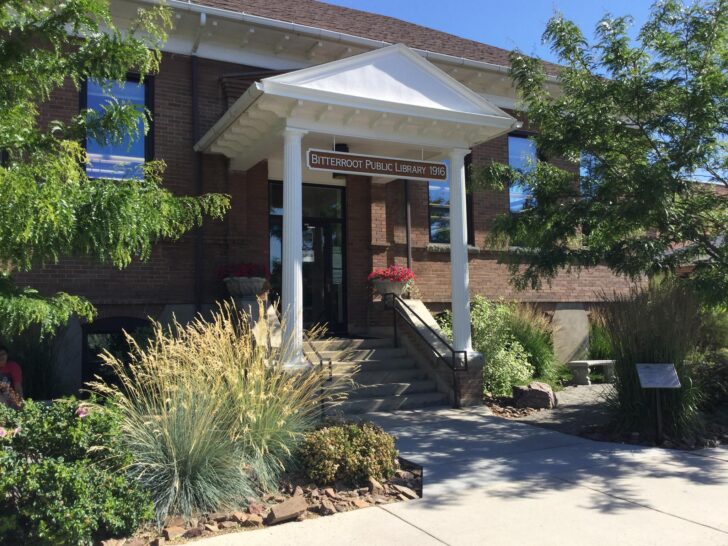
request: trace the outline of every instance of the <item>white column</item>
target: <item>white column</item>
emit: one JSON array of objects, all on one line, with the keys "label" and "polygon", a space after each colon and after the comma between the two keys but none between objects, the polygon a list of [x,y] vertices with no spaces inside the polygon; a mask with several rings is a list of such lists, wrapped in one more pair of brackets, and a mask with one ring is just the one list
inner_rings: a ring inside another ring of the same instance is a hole
[{"label": "white column", "polygon": [[283,161],[283,215],[282,278],[282,314],[284,322],[282,345],[284,351],[285,365],[291,367],[298,367],[304,364],[303,349],[303,322],[302,249],[302,138],[306,132],[298,129],[286,128],[283,133],[284,140]]},{"label": "white column", "polygon": [[457,148],[451,150],[449,154],[450,164],[449,186],[450,190],[450,228],[452,312],[453,322],[453,345],[455,350],[472,351],[470,315],[469,277],[468,262],[465,171],[464,159],[470,150]]}]

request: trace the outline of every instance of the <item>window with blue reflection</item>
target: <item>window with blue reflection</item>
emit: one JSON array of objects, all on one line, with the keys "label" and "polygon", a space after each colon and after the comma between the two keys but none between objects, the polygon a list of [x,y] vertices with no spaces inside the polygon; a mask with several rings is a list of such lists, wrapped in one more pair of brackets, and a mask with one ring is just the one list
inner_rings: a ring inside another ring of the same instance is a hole
[{"label": "window with blue reflection", "polygon": [[[430,180],[428,183],[429,205],[429,221],[430,243],[450,244],[450,193],[448,181],[442,181]],[[470,222],[471,212],[471,198],[469,193],[466,197],[466,214],[468,221],[467,237],[469,243],[471,240],[471,226]]]},{"label": "window with blue reflection", "polygon": [[[509,135],[508,140],[508,147],[509,165],[514,168],[527,172],[535,167],[537,158],[536,145],[534,141],[526,136]],[[526,185],[514,183],[509,190],[510,212],[518,212],[522,210],[527,202],[532,196],[530,189]]]},{"label": "window with blue reflection", "polygon": [[[143,121],[140,117],[138,124],[138,134],[134,139],[127,135],[120,143],[104,145],[91,138],[87,138],[86,147],[90,162],[87,166],[86,171],[89,178],[121,179],[138,179],[143,178],[143,167],[146,157],[146,137],[144,133]],[[130,103],[136,105],[139,110],[143,110],[146,103],[146,95],[145,84],[129,80],[125,84],[113,83],[106,90],[97,81],[89,80],[86,87],[86,107],[101,113],[105,105],[115,100],[121,103]]]}]

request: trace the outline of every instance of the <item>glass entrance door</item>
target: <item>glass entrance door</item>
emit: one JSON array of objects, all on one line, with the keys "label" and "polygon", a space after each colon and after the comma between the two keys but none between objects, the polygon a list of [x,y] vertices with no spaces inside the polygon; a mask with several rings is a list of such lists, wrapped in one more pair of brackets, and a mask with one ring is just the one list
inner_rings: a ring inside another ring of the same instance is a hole
[{"label": "glass entrance door", "polygon": [[[345,233],[343,203],[343,187],[303,185],[303,314],[304,326],[308,328],[318,324],[326,325],[331,332],[346,332],[345,269]],[[275,297],[280,297],[282,262],[282,185],[278,182],[270,182],[270,255],[271,283]]]}]

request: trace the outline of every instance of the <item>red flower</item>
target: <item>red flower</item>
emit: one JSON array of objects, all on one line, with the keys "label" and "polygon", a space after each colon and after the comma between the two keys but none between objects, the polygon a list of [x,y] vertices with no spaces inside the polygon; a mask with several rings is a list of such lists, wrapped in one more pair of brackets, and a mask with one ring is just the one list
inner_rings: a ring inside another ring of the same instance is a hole
[{"label": "red flower", "polygon": [[375,269],[369,274],[368,279],[369,281],[376,280],[386,280],[394,282],[407,282],[415,280],[415,276],[412,270],[408,267],[397,265],[392,265],[387,268],[379,268]]},{"label": "red flower", "polygon": [[229,277],[258,277],[269,278],[270,274],[266,267],[261,265],[249,263],[239,263],[241,264],[228,265],[223,267],[218,270],[218,276],[221,280]]}]

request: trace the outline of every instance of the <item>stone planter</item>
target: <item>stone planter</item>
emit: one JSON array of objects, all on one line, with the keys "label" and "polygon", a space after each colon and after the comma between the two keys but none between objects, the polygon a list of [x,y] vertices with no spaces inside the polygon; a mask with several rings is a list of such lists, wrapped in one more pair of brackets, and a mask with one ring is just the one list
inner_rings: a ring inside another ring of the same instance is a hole
[{"label": "stone planter", "polygon": [[263,291],[266,281],[266,279],[262,277],[228,277],[223,280],[230,296],[237,297],[253,297],[257,296]]},{"label": "stone planter", "polygon": [[401,296],[407,286],[408,282],[403,282],[393,281],[382,279],[373,279],[372,283],[375,289],[380,295],[384,296],[385,294],[392,293],[397,296]]}]

